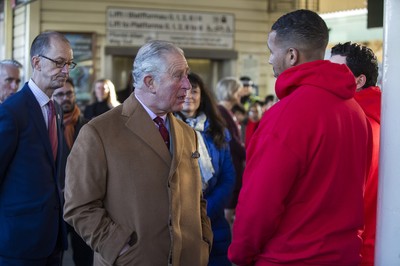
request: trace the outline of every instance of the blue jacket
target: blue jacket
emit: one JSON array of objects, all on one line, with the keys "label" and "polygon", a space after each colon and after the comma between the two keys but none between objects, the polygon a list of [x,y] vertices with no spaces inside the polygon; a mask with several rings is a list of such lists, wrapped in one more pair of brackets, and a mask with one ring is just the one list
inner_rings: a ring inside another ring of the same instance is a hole
[{"label": "blue jacket", "polygon": [[209,265],[219,265],[217,266],[231,265],[227,257],[227,251],[231,241],[231,232],[230,227],[226,219],[225,220],[224,210],[232,196],[233,189],[235,185],[235,172],[232,160],[229,146],[230,136],[228,130],[225,131],[226,136],[226,144],[223,148],[219,149],[216,146],[211,135],[207,130],[209,127],[208,119],[205,123],[205,130],[201,133],[212,161],[214,171],[214,175],[208,182],[208,187],[204,192],[204,196],[207,201],[207,213],[210,218],[214,237],[212,250],[210,256]]},{"label": "blue jacket", "polygon": [[66,232],[62,217],[62,209],[63,199],[59,182],[60,167],[62,150],[61,111],[60,107],[56,104],[59,148],[56,162],[53,157],[47,129],[39,104],[26,83],[21,91],[7,99],[0,107],[0,251],[0,257],[17,258],[21,261],[46,258],[55,250],[56,244],[61,248],[66,248]]}]

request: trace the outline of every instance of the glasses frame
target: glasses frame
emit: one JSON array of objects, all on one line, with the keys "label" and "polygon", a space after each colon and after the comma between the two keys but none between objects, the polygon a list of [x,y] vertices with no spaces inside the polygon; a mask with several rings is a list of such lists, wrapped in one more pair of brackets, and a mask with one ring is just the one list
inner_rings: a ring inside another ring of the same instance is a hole
[{"label": "glasses frame", "polygon": [[68,92],[63,93],[65,92],[60,92],[56,94],[53,94],[53,97],[57,99],[61,99],[66,98],[70,99],[75,95],[74,91],[66,91]]},{"label": "glasses frame", "polygon": [[68,69],[73,69],[75,68],[77,64],[74,62],[73,61],[69,62],[62,62],[62,63],[53,59],[50,58],[40,54],[38,56],[46,59],[52,62],[56,65],[56,67],[61,69],[65,67],[65,65],[68,65]]}]

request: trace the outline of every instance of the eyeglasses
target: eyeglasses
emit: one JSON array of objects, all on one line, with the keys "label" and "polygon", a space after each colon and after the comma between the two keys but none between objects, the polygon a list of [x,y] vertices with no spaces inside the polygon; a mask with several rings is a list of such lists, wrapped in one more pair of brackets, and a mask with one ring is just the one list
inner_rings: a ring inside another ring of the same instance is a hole
[{"label": "eyeglasses", "polygon": [[43,55],[38,55],[38,56],[46,59],[52,62],[56,65],[57,68],[64,68],[65,65],[68,65],[68,69],[73,69],[75,68],[77,64],[76,63],[72,61],[68,62],[66,62],[62,60],[59,61],[55,60],[54,60]]},{"label": "eyeglasses", "polygon": [[68,91],[64,93],[63,92],[59,92],[59,93],[53,95],[53,97],[57,99],[61,99],[65,97],[70,98],[74,95],[74,92],[72,91]]}]

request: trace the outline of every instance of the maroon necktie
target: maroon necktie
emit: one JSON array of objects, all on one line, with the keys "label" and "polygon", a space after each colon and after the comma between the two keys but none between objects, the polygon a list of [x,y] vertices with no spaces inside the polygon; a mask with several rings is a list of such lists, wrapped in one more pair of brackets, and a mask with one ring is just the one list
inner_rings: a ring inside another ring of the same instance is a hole
[{"label": "maroon necktie", "polygon": [[163,119],[161,117],[157,116],[158,117],[154,118],[155,123],[158,125],[159,129],[159,131],[164,141],[167,146],[168,150],[170,146],[169,136],[169,133],[166,127],[165,127]]},{"label": "maroon necktie", "polygon": [[56,115],[56,114],[53,101],[51,99],[48,103],[48,108],[47,112],[48,116],[48,129],[49,137],[52,148],[54,159],[56,159],[57,153],[58,143],[57,134]]}]

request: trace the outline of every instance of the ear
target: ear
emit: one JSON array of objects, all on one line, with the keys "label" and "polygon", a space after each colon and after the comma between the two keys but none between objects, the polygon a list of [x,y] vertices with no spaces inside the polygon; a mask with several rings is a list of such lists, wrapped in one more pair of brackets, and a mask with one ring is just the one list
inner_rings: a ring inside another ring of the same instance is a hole
[{"label": "ear", "polygon": [[38,56],[33,56],[31,59],[32,65],[34,70],[40,71],[41,70],[40,59]]},{"label": "ear", "polygon": [[289,48],[288,50],[288,54],[290,65],[293,66],[297,65],[297,64],[299,60],[299,53],[297,49],[293,48]]},{"label": "ear", "polygon": [[149,89],[150,92],[154,94],[155,92],[154,83],[155,81],[153,76],[151,75],[146,75],[144,78],[144,82],[145,86]]},{"label": "ear", "polygon": [[366,76],[363,74],[362,74],[357,77],[356,78],[356,89],[357,91],[361,89],[362,89],[366,82]]}]

